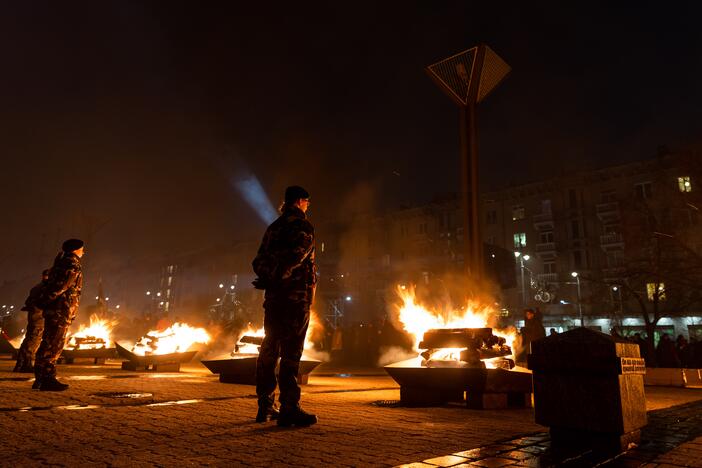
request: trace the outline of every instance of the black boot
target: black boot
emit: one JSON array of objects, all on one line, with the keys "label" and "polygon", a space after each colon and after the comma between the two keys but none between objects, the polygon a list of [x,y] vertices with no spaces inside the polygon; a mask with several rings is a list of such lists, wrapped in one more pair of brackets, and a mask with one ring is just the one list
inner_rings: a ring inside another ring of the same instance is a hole
[{"label": "black boot", "polygon": [[300,427],[306,427],[317,423],[317,419],[316,415],[308,413],[303,410],[298,406],[290,408],[281,408],[280,414],[277,422],[278,426],[287,427],[293,426]]},{"label": "black boot", "polygon": [[39,377],[35,377],[35,380],[32,386],[32,389],[40,389],[41,387],[41,380]]},{"label": "black boot", "polygon": [[280,412],[276,407],[274,401],[273,397],[266,397],[264,398],[259,398],[258,403],[258,411],[256,417],[256,422],[259,423],[267,422],[269,420],[273,420],[278,419]]},{"label": "black boot", "polygon": [[41,382],[39,387],[40,391],[63,391],[67,389],[70,385],[59,382],[54,376],[49,376],[51,377],[44,378]]}]

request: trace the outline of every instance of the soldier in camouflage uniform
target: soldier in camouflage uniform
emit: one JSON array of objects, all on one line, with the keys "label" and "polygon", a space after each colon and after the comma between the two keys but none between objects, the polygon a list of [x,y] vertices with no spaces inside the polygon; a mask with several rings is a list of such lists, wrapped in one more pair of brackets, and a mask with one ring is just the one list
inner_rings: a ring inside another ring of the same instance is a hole
[{"label": "soldier in camouflage uniform", "polygon": [[48,279],[49,269],[42,271],[42,281],[31,289],[24,306],[21,310],[27,311],[28,319],[25,336],[19,349],[18,356],[14,372],[29,373],[34,373],[33,363],[36,351],[40,344],[44,328],[44,324],[43,311],[38,305],[41,293]]},{"label": "soldier in camouflage uniform", "polygon": [[84,252],[84,242],[77,239],[69,239],[63,243],[62,250],[56,258],[45,286],[42,291],[40,303],[43,307],[44,312],[45,326],[41,343],[36,355],[35,368],[35,382],[32,388],[37,388],[43,391],[61,391],[67,389],[69,385],[59,382],[56,378],[56,370],[55,365],[64,347],[68,328],[75,317],[78,308],[82,287],[82,271],[80,259]]},{"label": "soldier in camouflage uniform", "polygon": [[[309,205],[309,194],[301,187],[293,186],[286,189],[285,198],[280,217],[269,226],[265,233],[257,255],[253,262],[254,271],[259,276],[253,284],[260,289],[265,289],[264,312],[264,324],[265,334],[257,362],[256,385],[259,407],[256,422],[265,422],[268,418],[277,419],[279,426],[308,426],[317,422],[316,416],[305,412],[299,407],[300,391],[297,379],[316,283],[316,270],[314,256],[314,229],[305,214]],[[274,393],[276,386],[275,366],[280,357],[278,377],[280,412],[274,406]]]}]

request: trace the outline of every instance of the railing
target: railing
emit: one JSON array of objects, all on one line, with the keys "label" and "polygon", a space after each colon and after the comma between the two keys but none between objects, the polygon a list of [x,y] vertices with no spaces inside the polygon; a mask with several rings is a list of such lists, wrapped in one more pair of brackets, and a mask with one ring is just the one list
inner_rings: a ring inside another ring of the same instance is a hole
[{"label": "railing", "polygon": [[537,274],[537,277],[539,281],[545,282],[554,283],[558,282],[558,274],[556,273],[543,273],[541,274]]},{"label": "railing", "polygon": [[623,236],[619,233],[609,233],[600,236],[600,245],[606,245],[623,244]]},{"label": "railing", "polygon": [[544,243],[537,243],[535,247],[537,252],[555,252],[556,250],[556,246],[555,242],[548,242]]}]

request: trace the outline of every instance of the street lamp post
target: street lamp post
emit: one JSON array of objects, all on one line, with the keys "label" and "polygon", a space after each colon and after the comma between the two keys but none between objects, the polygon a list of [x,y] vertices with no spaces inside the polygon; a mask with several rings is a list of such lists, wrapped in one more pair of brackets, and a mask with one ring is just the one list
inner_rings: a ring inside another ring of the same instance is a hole
[{"label": "street lamp post", "polygon": [[580,319],[580,323],[581,327],[584,327],[584,320],[582,308],[581,297],[581,289],[579,275],[577,272],[573,272],[572,271],[571,276],[575,278],[577,287],[577,294],[578,310]]},{"label": "street lamp post", "polygon": [[526,296],[525,279],[525,268],[524,261],[528,261],[531,257],[528,255],[521,255],[521,253],[517,251],[518,252],[514,252],[515,257],[519,260],[520,265],[521,281],[522,308],[525,308],[527,304]]},{"label": "street lamp post", "polygon": [[619,308],[618,306],[620,318],[623,313],[623,304],[621,291],[621,287],[616,285],[612,287],[612,291],[617,294]]}]

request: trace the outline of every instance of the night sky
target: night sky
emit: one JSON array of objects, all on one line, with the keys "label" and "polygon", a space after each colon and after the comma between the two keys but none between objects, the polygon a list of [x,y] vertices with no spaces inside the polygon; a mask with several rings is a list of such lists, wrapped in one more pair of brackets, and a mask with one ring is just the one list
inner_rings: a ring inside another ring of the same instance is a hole
[{"label": "night sky", "polygon": [[312,193],[311,219],[319,221],[370,208],[387,209],[402,203],[427,201],[438,193],[458,189],[458,115],[455,106],[425,75],[423,67],[481,42],[490,45],[514,70],[479,108],[483,188],[526,182],[565,171],[652,157],[660,145],[679,148],[698,143],[702,118],[702,6],[697,2],[577,2],[558,3],[518,2],[485,8],[482,2],[421,0],[376,2],[290,2],[251,7],[242,2],[5,2],[0,9],[0,134],[2,161],[0,188],[0,281],[22,278],[55,253],[61,239],[75,235],[89,239],[88,255],[105,265],[123,258],[138,259],[260,236],[265,227],[233,187],[232,180],[254,174],[276,204],[287,184],[300,183]]}]

